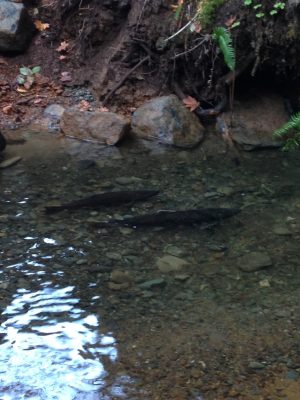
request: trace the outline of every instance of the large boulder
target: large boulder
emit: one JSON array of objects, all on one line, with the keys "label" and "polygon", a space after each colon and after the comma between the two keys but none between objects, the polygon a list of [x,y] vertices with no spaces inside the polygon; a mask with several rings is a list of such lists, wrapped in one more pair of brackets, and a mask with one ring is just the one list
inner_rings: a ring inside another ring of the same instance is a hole
[{"label": "large boulder", "polygon": [[133,113],[131,125],[133,134],[138,137],[184,148],[191,148],[200,143],[204,135],[204,128],[196,116],[185,107],[175,95],[169,95],[152,99],[140,107]]},{"label": "large boulder", "polygon": [[60,127],[64,134],[68,136],[83,140],[89,140],[108,145],[115,145],[124,135],[129,127],[129,121],[117,114],[110,112],[104,112],[94,111],[96,112],[82,111],[74,108],[70,108],[65,110],[61,118]]},{"label": "large boulder", "polygon": [[[239,102],[235,102],[233,116],[233,124],[231,128],[232,139],[246,150],[252,150],[256,148],[261,148],[280,147],[284,142],[275,137],[273,132],[287,122],[289,117],[285,108],[283,98],[275,93],[261,93],[257,92]],[[230,125],[231,116],[229,112],[225,117],[227,124]]]},{"label": "large boulder", "polygon": [[0,52],[7,53],[20,53],[26,50],[35,31],[34,25],[26,9],[23,4],[13,2],[6,0],[0,0]]}]

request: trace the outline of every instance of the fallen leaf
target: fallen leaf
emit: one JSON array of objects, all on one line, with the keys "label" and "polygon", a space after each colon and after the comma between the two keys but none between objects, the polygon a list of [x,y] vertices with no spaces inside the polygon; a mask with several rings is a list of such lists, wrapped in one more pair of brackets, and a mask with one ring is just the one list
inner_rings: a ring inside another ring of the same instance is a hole
[{"label": "fallen leaf", "polygon": [[82,111],[87,111],[89,110],[91,105],[90,104],[89,102],[85,100],[81,100],[79,104],[79,110]]},{"label": "fallen leaf", "polygon": [[59,46],[56,50],[56,51],[61,52],[66,51],[69,45],[70,44],[66,41],[62,41]]},{"label": "fallen leaf", "polygon": [[61,82],[68,82],[72,81],[72,77],[70,72],[66,71],[61,73],[61,79],[60,77]]},{"label": "fallen leaf", "polygon": [[13,111],[13,105],[11,104],[8,105],[3,107],[2,110],[4,114],[11,114]]},{"label": "fallen leaf", "polygon": [[182,100],[185,106],[192,112],[197,109],[200,105],[200,103],[194,98],[190,96],[188,96]]},{"label": "fallen leaf", "polygon": [[22,93],[27,93],[28,91],[24,88],[19,87],[15,90],[17,90],[17,92]]},{"label": "fallen leaf", "polygon": [[64,55],[60,55],[59,58],[60,61],[65,61],[67,58],[68,57]]},{"label": "fallen leaf", "polygon": [[51,26],[47,23],[43,23],[43,22],[39,20],[35,20],[37,21],[34,21],[34,24],[37,30],[42,31],[43,31],[49,28]]}]

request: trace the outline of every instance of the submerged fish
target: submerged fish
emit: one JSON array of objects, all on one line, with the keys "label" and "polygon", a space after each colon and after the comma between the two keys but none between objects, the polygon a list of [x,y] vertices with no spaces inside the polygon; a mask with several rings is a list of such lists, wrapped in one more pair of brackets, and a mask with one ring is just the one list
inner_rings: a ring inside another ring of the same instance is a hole
[{"label": "submerged fish", "polygon": [[135,191],[124,191],[106,192],[98,194],[91,195],[91,196],[72,201],[71,202],[59,205],[47,206],[45,208],[46,213],[53,213],[67,209],[67,210],[71,210],[81,208],[98,208],[102,206],[114,206],[137,201],[141,201],[158,194],[160,192],[157,190],[137,190]]},{"label": "submerged fish", "polygon": [[111,225],[119,225],[135,227],[144,226],[159,226],[182,225],[205,224],[219,222],[224,219],[233,216],[239,212],[239,209],[231,208],[203,208],[199,209],[194,209],[178,211],[160,211],[156,213],[140,215],[138,216],[125,218],[121,220],[116,220],[116,219],[100,222],[93,223],[93,226],[102,228]]}]

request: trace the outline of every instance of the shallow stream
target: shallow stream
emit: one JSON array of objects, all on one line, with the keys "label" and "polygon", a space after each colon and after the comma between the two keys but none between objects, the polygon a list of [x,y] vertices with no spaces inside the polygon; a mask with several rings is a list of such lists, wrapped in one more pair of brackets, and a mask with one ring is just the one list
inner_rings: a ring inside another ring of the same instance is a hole
[{"label": "shallow stream", "polygon": [[[190,151],[132,143],[112,148],[101,148],[93,144],[67,141],[55,137],[31,134],[24,145],[9,146],[5,158],[20,155],[24,158],[17,164],[0,172],[0,310],[0,400],[109,400],[116,399],[183,400],[278,399],[299,400],[300,387],[299,304],[300,270],[299,244],[300,232],[300,154],[288,154],[273,150],[243,153],[240,167],[235,165],[219,144]],[[239,207],[239,214],[213,227],[190,226],[140,228],[119,227],[96,229],[93,222],[163,210],[187,209],[201,207]],[[48,215],[43,211],[46,204],[57,204],[100,192],[127,189],[159,189],[159,195],[142,202],[110,208],[77,210]]]}]

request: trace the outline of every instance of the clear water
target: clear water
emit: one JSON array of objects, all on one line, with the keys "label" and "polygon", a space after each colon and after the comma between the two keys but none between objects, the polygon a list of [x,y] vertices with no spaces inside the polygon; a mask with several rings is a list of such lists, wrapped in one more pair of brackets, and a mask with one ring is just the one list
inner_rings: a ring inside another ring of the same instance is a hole
[{"label": "clear water", "polygon": [[[118,148],[104,149],[88,143],[69,142],[39,135],[31,135],[25,145],[9,147],[6,156],[23,155],[23,160],[18,164],[0,172],[1,203],[0,214],[0,304],[1,308],[0,349],[0,399],[60,400],[137,399],[297,399],[300,362],[298,325],[299,317],[300,159],[298,153],[284,154],[274,150],[242,154],[242,164],[238,168],[223,151],[221,143],[190,151],[145,145],[125,144]],[[198,226],[185,227],[130,229],[125,227],[98,230],[91,226],[93,222],[167,209],[222,207],[240,207],[241,213],[218,226],[205,230]],[[81,210],[50,215],[44,213],[45,204],[65,201],[102,191],[159,188],[160,194],[156,197],[140,203],[96,210]],[[273,265],[254,272],[242,272],[243,256],[258,252],[268,253]],[[173,256],[185,261],[186,265],[181,271],[163,273],[158,267],[159,260],[166,256]],[[121,270],[121,281],[115,282],[112,273]],[[146,287],[142,284],[158,279],[157,286]],[[93,160],[97,164],[92,165],[84,160]]]}]

